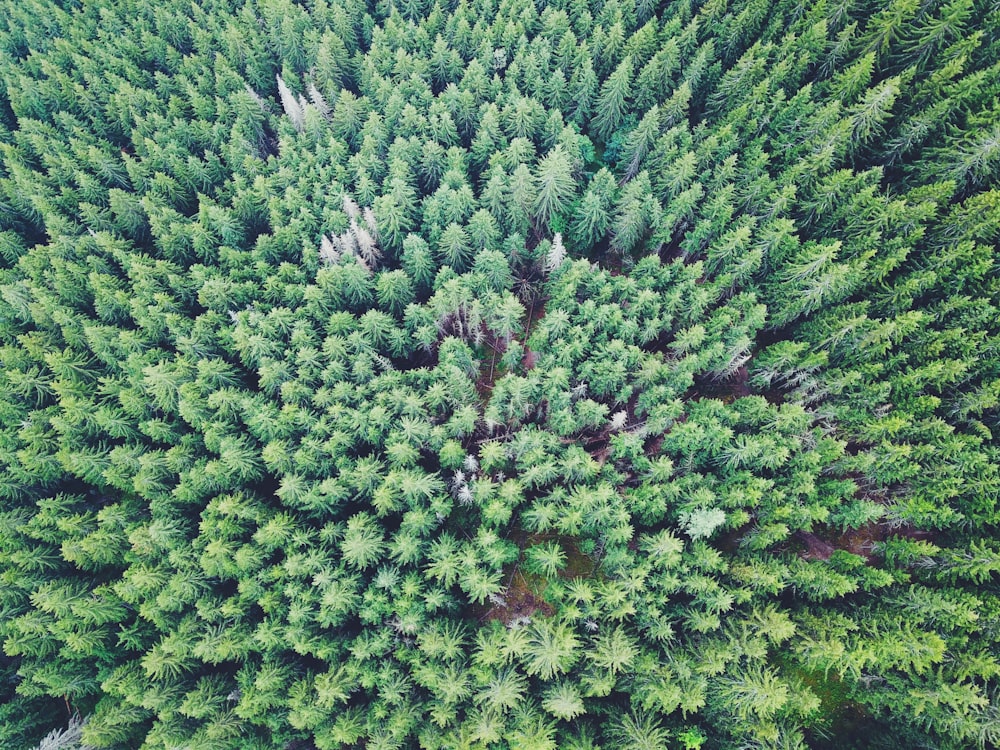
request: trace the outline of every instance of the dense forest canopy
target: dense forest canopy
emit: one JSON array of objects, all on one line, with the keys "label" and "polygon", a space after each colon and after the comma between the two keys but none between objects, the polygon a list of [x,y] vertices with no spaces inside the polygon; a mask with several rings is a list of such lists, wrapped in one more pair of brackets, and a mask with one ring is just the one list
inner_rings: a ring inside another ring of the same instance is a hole
[{"label": "dense forest canopy", "polygon": [[1000,738],[1000,7],[991,0],[398,0],[0,0],[0,746],[214,750],[376,748],[616,749],[997,748]]}]

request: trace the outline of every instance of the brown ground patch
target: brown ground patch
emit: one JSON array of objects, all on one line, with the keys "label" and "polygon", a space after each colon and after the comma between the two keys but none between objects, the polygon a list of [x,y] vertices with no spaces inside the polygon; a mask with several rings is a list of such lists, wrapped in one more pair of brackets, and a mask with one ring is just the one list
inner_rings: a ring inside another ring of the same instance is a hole
[{"label": "brown ground patch", "polygon": [[552,616],[555,611],[553,606],[542,597],[544,586],[530,579],[538,577],[526,575],[519,568],[514,570],[503,593],[494,599],[488,607],[484,606],[483,611],[478,617],[481,622],[498,621],[509,627],[521,623],[525,623],[537,613],[546,616]]},{"label": "brown ground patch", "polygon": [[930,540],[933,536],[933,532],[916,529],[910,525],[891,529],[886,523],[872,522],[856,528],[841,530],[828,527],[819,527],[816,533],[797,531],[795,537],[805,545],[799,553],[804,560],[828,560],[834,551],[841,550],[860,556],[870,565],[876,557],[876,549],[878,544],[894,536],[920,540]]},{"label": "brown ground patch", "polygon": [[831,544],[812,533],[799,531],[794,535],[805,544],[805,550],[799,554],[803,559],[810,560],[829,560],[836,548]]},{"label": "brown ground patch", "polygon": [[869,561],[873,555],[876,545],[887,537],[885,526],[875,523],[871,523],[855,529],[848,529],[836,537],[832,541],[833,546],[864,558]]},{"label": "brown ground patch", "polygon": [[497,379],[506,374],[506,370],[499,364],[507,347],[507,343],[499,339],[483,326],[485,332],[484,341],[477,353],[480,365],[478,378],[476,382],[476,388],[484,406],[489,400]]},{"label": "brown ground patch", "polygon": [[531,295],[527,299],[522,301],[527,310],[525,319],[524,334],[525,342],[530,337],[533,327],[546,315],[545,299],[537,295]]},{"label": "brown ground patch", "polygon": [[729,404],[736,400],[753,394],[748,384],[749,374],[747,367],[743,365],[734,374],[726,378],[696,378],[695,384],[687,393],[685,400],[699,400],[705,398],[717,399],[724,403]]},{"label": "brown ground patch", "polygon": [[[483,343],[478,347],[477,353],[480,365],[480,373],[476,383],[476,387],[484,405],[488,402],[496,381],[509,372],[500,363],[508,347],[508,342],[498,337],[483,323],[481,329]],[[545,314],[544,300],[536,296],[532,296],[527,301],[521,300],[526,310],[522,332],[514,336],[524,345],[524,353],[520,364],[525,371],[533,369],[536,365],[539,355],[527,347],[527,342],[530,337],[532,328]]]},{"label": "brown ground patch", "polygon": [[[491,602],[471,608],[470,613],[481,622],[498,621],[509,627],[525,623],[536,614],[550,616],[555,613],[555,607],[543,597],[550,580],[542,576],[525,571],[519,562],[509,568],[507,575],[507,585],[504,591]],[[579,540],[569,536],[553,534],[532,534],[518,528],[509,537],[523,553],[527,548],[546,541],[557,541],[566,555],[566,565],[559,573],[560,579],[587,578],[596,575],[599,564],[594,558],[582,552],[579,547]]]},{"label": "brown ground patch", "polygon": [[522,367],[527,371],[533,369],[537,362],[538,354],[532,350],[526,348],[521,363]]}]

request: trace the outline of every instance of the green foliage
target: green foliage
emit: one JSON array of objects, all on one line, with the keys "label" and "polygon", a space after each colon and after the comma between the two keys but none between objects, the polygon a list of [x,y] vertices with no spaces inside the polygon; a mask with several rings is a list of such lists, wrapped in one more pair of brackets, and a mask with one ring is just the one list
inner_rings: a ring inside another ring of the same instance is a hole
[{"label": "green foliage", "polygon": [[998,327],[1000,16],[984,0],[800,6],[743,0],[727,3],[357,3],[0,0],[0,738],[13,748],[61,744],[141,748],[412,747],[989,747],[997,745],[1000,481]]}]

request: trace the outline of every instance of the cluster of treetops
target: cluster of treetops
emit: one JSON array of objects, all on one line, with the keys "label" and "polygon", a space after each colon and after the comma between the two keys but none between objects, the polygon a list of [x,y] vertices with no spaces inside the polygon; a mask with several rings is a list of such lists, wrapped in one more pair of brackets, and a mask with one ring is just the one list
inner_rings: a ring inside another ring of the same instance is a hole
[{"label": "cluster of treetops", "polygon": [[1000,6],[990,0],[117,0],[0,0],[0,747],[169,750],[500,749],[513,750],[786,750],[810,748],[997,748],[1000,734]]}]

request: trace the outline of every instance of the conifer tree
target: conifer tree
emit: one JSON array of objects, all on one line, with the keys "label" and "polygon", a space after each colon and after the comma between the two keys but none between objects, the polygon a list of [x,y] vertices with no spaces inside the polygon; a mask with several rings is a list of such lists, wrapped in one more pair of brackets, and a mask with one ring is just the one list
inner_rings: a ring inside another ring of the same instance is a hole
[{"label": "conifer tree", "polygon": [[602,85],[594,106],[594,115],[591,124],[594,133],[600,140],[607,140],[620,126],[626,111],[627,105],[631,98],[633,70],[633,62],[630,55],[619,63],[613,72]]}]

